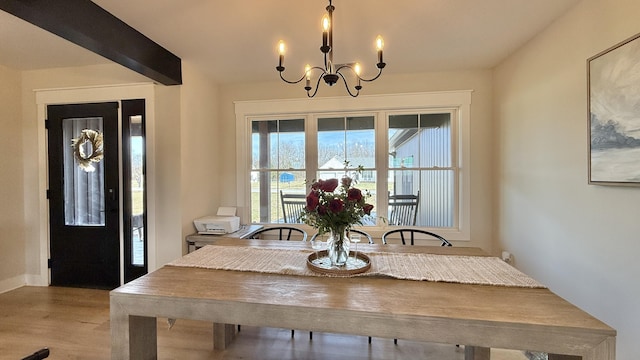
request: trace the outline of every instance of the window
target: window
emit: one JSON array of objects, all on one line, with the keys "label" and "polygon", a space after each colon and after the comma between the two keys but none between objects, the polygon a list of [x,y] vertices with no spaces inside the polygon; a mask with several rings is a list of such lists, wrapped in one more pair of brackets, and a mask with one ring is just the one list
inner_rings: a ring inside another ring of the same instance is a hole
[{"label": "window", "polygon": [[[354,176],[356,167],[362,166],[365,170],[357,176],[358,187],[369,191],[373,195],[369,200],[375,207],[371,217],[364,220],[369,232],[381,231],[390,226],[400,225],[433,228],[453,239],[468,239],[469,207],[469,181],[467,172],[460,166],[468,163],[468,132],[470,97],[470,91],[440,93],[427,93],[361,97],[358,101],[347,102],[337,98],[272,101],[236,102],[238,144],[249,144],[246,148],[240,145],[237,151],[238,173],[238,190],[237,197],[243,223],[270,223],[299,222],[284,213],[281,200],[283,196],[298,196],[302,203],[307,190],[307,181],[341,176],[347,173]],[[394,213],[398,202],[407,198],[417,198],[414,214],[400,220]]]},{"label": "window", "polygon": [[[100,161],[96,163],[88,162],[87,170],[80,169],[73,153],[73,148],[66,145],[63,149],[65,158],[63,162],[64,166],[63,174],[64,194],[64,220],[66,226],[105,226],[104,162]],[[63,137],[65,145],[72,143],[74,139],[79,139],[85,128],[99,132],[103,132],[103,117],[86,117],[84,118],[70,118],[62,120]],[[93,141],[87,141],[83,143],[79,142],[78,149],[81,154],[92,155],[97,149],[92,148]],[[99,144],[102,145],[102,139]]]},{"label": "window", "polygon": [[[455,116],[455,112],[389,115],[388,120],[389,157],[388,172],[388,188],[390,196],[399,195],[411,195],[418,196],[415,215],[412,219],[401,219],[395,225],[413,225],[434,228],[452,228],[456,223],[456,216],[455,207],[457,174],[458,170],[453,161],[455,150],[452,145],[452,134],[451,117]],[[388,216],[393,212],[391,204]]]},{"label": "window", "polygon": [[280,200],[281,192],[297,194],[305,194],[305,134],[304,119],[284,119],[280,120],[266,119],[252,121],[251,126],[251,193],[251,223],[272,223],[285,222]]},{"label": "window", "polygon": [[145,151],[147,138],[146,129],[147,125],[145,108],[146,104],[145,99],[129,99],[121,101],[122,121],[122,181],[123,215],[124,273],[124,281],[128,282],[148,273],[148,252],[147,201],[146,160],[147,156]]},{"label": "window", "polygon": [[[377,208],[376,195],[376,185],[375,148],[375,116],[371,115],[359,116],[327,117],[321,116],[317,118],[317,135],[315,136],[317,145],[317,159],[314,179],[321,179],[340,178],[347,173],[357,182],[357,187],[373,195],[367,200]],[[362,219],[365,225],[375,225],[376,221],[375,210],[373,214]],[[356,167],[363,167],[362,173],[356,173]]]}]

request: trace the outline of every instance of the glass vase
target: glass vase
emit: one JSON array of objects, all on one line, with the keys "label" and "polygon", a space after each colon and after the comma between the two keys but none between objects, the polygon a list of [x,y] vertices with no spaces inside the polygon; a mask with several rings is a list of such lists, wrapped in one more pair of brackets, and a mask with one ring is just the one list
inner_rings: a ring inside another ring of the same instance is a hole
[{"label": "glass vase", "polygon": [[337,228],[335,229],[331,229],[327,244],[328,257],[329,257],[332,266],[341,267],[346,267],[349,255],[350,246],[350,242],[346,234],[346,229],[342,228]]}]

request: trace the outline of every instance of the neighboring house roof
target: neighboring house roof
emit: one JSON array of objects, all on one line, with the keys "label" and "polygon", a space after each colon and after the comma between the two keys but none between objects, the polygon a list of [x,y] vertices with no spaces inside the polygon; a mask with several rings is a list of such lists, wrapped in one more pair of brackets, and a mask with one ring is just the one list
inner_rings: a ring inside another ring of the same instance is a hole
[{"label": "neighboring house roof", "polygon": [[[351,167],[355,167],[362,166],[365,168],[375,168],[375,158],[350,158],[349,161]],[[337,169],[344,170],[344,160],[338,158],[335,156],[323,164],[318,168],[323,169]]]},{"label": "neighboring house roof", "polygon": [[328,161],[322,165],[321,164],[320,169],[344,169],[344,164],[343,160],[340,160],[335,156]]}]

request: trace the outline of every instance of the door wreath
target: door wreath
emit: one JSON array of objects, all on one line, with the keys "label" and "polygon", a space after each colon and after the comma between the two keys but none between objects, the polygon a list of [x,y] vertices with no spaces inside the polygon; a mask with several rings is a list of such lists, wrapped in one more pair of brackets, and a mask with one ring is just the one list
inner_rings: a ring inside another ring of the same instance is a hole
[{"label": "door wreath", "polygon": [[[92,172],[96,170],[92,163],[97,163],[102,160],[104,155],[103,150],[103,134],[98,131],[87,129],[83,129],[79,137],[72,139],[72,145],[74,158],[77,160],[81,169],[87,172]],[[88,142],[91,148],[89,150],[87,146],[82,146]]]}]

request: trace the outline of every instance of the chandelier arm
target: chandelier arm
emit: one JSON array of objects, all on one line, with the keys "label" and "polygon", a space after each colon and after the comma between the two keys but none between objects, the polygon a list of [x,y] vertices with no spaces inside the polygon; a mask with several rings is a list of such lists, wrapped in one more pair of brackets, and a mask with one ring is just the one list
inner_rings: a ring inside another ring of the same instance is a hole
[{"label": "chandelier arm", "polygon": [[378,68],[378,74],[374,77],[369,79],[361,77],[355,70],[352,65],[348,64],[342,64],[336,71],[336,73],[339,73],[341,69],[345,68],[351,70],[358,79],[365,82],[371,82],[375,80],[380,77],[383,69],[382,68]]},{"label": "chandelier arm", "polygon": [[[315,87],[315,88],[312,94],[310,94],[310,90],[311,89],[307,90],[307,96],[310,98],[314,97],[317,93],[319,88],[320,82],[322,79],[325,73],[323,69],[323,73],[322,75],[318,77]],[[314,68],[319,68],[317,67],[316,67]]]},{"label": "chandelier arm", "polygon": [[291,81],[284,78],[282,73],[280,70],[279,74],[281,79],[287,83],[292,84],[296,84],[300,82],[305,79],[306,75],[306,73],[304,74],[303,75],[299,80],[295,81]]},{"label": "chandelier arm", "polygon": [[357,97],[359,94],[359,89],[356,89],[356,90],[355,94],[351,92],[351,91],[348,84],[346,79],[342,73],[338,71],[336,71],[336,75],[337,73],[342,79],[344,83],[346,89],[349,95],[353,97]]},{"label": "chandelier arm", "polygon": [[367,82],[371,82],[375,80],[381,76],[383,70],[382,68],[378,68],[378,73],[375,77],[368,79],[363,78],[358,75],[355,75],[362,81]]},{"label": "chandelier arm", "polygon": [[344,68],[351,70],[354,74],[358,75],[357,74],[351,64],[342,64],[335,70],[337,74],[338,73],[339,73],[341,69],[346,69]]},{"label": "chandelier arm", "polygon": [[323,73],[319,76],[321,77],[326,74],[328,73],[327,70],[322,68],[318,66],[314,66],[314,67],[309,68],[309,71],[315,70],[319,70]]}]

